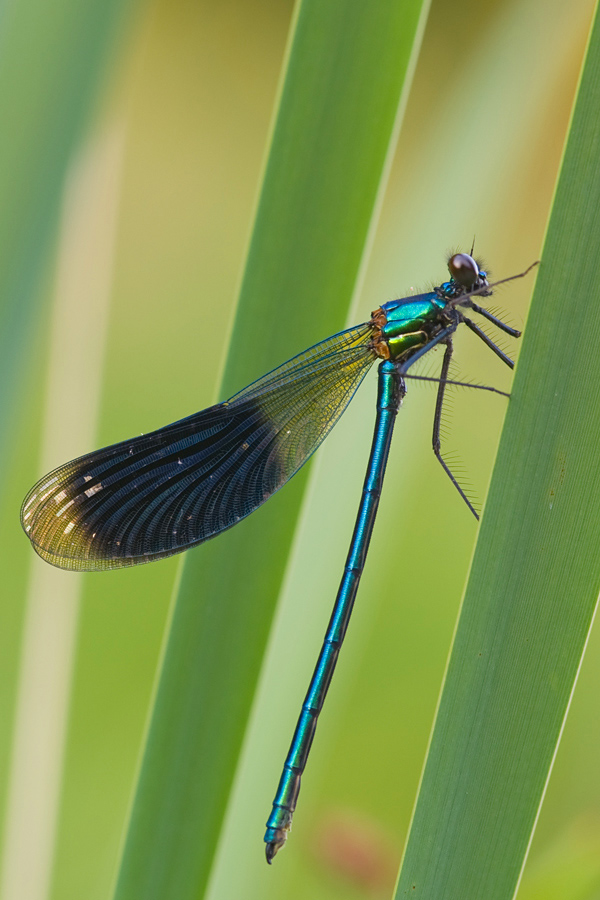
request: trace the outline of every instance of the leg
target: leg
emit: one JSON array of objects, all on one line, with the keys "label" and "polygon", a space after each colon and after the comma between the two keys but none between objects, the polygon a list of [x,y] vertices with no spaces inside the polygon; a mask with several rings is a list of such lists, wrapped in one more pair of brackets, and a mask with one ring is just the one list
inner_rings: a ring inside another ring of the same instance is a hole
[{"label": "leg", "polygon": [[480,328],[471,320],[464,316],[463,315],[463,320],[468,327],[472,331],[508,366],[512,369],[514,367],[514,363]]},{"label": "leg", "polygon": [[511,336],[517,338],[521,336],[521,332],[518,330],[511,327],[483,308],[472,302],[471,308],[476,312],[500,329]]},{"label": "leg", "polygon": [[[450,379],[446,379],[443,384],[464,387],[491,392],[510,398],[510,393],[498,389],[491,386],[475,384],[467,382],[458,381]],[[416,375],[404,373],[403,377],[409,379],[417,380],[439,384],[442,379],[434,377]]]},{"label": "leg", "polygon": [[441,454],[440,427],[445,391],[446,386],[448,382],[448,373],[453,351],[452,339],[448,339],[441,370],[435,410],[433,429],[433,438],[432,442],[434,453],[446,473],[477,520],[479,520],[479,516],[444,460]]}]

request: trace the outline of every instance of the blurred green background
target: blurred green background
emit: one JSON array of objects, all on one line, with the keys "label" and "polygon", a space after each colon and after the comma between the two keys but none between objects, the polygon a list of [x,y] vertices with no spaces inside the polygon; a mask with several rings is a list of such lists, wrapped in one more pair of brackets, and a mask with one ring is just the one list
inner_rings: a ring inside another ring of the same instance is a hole
[{"label": "blurred green background", "polygon": [[[5,32],[0,88],[9,117],[26,124],[3,178],[7,185],[26,185],[34,152],[47,162],[35,187],[41,211],[15,224],[31,237],[16,314],[8,297],[4,312],[5,394],[0,557],[2,576],[2,733],[0,741],[4,830],[0,900],[109,898],[179,560],[99,575],[65,576],[37,563],[17,523],[20,500],[41,471],[99,445],[151,430],[215,401],[260,181],[294,4],[272,0],[156,1],[85,17],[79,23],[91,46],[75,60],[57,38],[55,67],[63,66],[74,97],[66,96],[61,82],[50,86],[63,105],[48,124],[48,107],[31,99],[30,82],[45,78],[42,68],[11,82],[10,26]],[[357,607],[308,767],[290,846],[270,870],[263,864],[262,835],[279,772],[326,624],[347,547],[371,437],[375,385],[371,376],[315,460],[208,894],[212,898],[384,898],[393,888],[476,531],[476,526],[429,452],[434,389],[412,384],[400,416],[377,527]],[[497,278],[515,274],[539,256],[594,4],[589,2],[433,0],[378,225],[349,324],[364,320],[380,303],[444,279],[447,252],[474,246]],[[597,700],[600,646],[593,631],[518,897],[600,898],[600,779],[596,762],[600,731]],[[456,390],[447,439],[482,505],[506,405],[500,398]],[[466,334],[456,340],[460,375],[506,388],[511,378],[487,350]],[[500,290],[494,301],[516,327],[525,324],[530,284],[520,283]],[[66,2],[56,29],[66,35],[73,12]],[[36,604],[45,627],[31,625]],[[388,588],[401,576],[402,596]]]}]

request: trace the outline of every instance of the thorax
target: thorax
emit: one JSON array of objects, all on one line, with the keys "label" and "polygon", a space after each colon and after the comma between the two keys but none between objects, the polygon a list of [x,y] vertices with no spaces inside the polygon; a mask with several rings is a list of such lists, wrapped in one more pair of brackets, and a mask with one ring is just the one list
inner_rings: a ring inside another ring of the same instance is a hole
[{"label": "thorax", "polygon": [[421,294],[388,302],[373,312],[371,322],[374,328],[373,337],[373,349],[379,358],[401,361],[409,358],[414,351],[428,343],[437,333],[449,323],[450,319],[445,312],[447,300],[440,291]]}]

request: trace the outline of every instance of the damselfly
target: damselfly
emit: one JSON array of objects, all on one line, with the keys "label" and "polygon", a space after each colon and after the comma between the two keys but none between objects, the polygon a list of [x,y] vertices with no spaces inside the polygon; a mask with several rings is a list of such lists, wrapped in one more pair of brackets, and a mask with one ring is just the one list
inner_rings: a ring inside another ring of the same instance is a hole
[{"label": "damselfly", "polygon": [[[269,863],[286,841],[313,737],[349,621],[375,521],[396,415],[405,395],[407,377],[438,382],[433,428],[433,447],[435,455],[474,516],[478,515],[445,461],[441,452],[440,428],[446,385],[463,383],[448,379],[453,349],[452,338],[459,325],[465,324],[510,368],[513,362],[465,312],[470,310],[513,338],[521,335],[474,301],[492,294],[486,275],[469,254],[454,254],[449,261],[450,280],[428,292],[385,303],[374,311],[369,321],[334,335],[281,365],[228,400],[157,430],[104,448],[62,465],[40,480],[25,497],[21,512],[22,525],[39,556],[56,566],[77,571],[103,570],[149,562],[183,551],[223,532],[254,511],[295,474],[322,442],[345,409],[372,364],[379,360],[376,422],[360,506],[342,579],[325,639],[286,760],[265,833],[266,853]],[[438,344],[445,347],[439,379],[413,375],[408,370]],[[503,394],[490,386],[464,384]]]}]

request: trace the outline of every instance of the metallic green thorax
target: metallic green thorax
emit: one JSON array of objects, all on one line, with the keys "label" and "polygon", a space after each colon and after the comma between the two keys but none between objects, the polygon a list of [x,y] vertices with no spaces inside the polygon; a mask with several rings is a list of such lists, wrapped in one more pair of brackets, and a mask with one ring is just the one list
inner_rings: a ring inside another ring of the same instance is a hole
[{"label": "metallic green thorax", "polygon": [[454,281],[443,283],[437,291],[416,295],[412,297],[390,301],[374,311],[372,321],[375,326],[374,349],[378,356],[398,362],[402,362],[408,359],[416,349],[423,347],[436,336],[439,331],[449,324],[450,318],[446,321],[444,311],[447,302],[460,292]]}]

